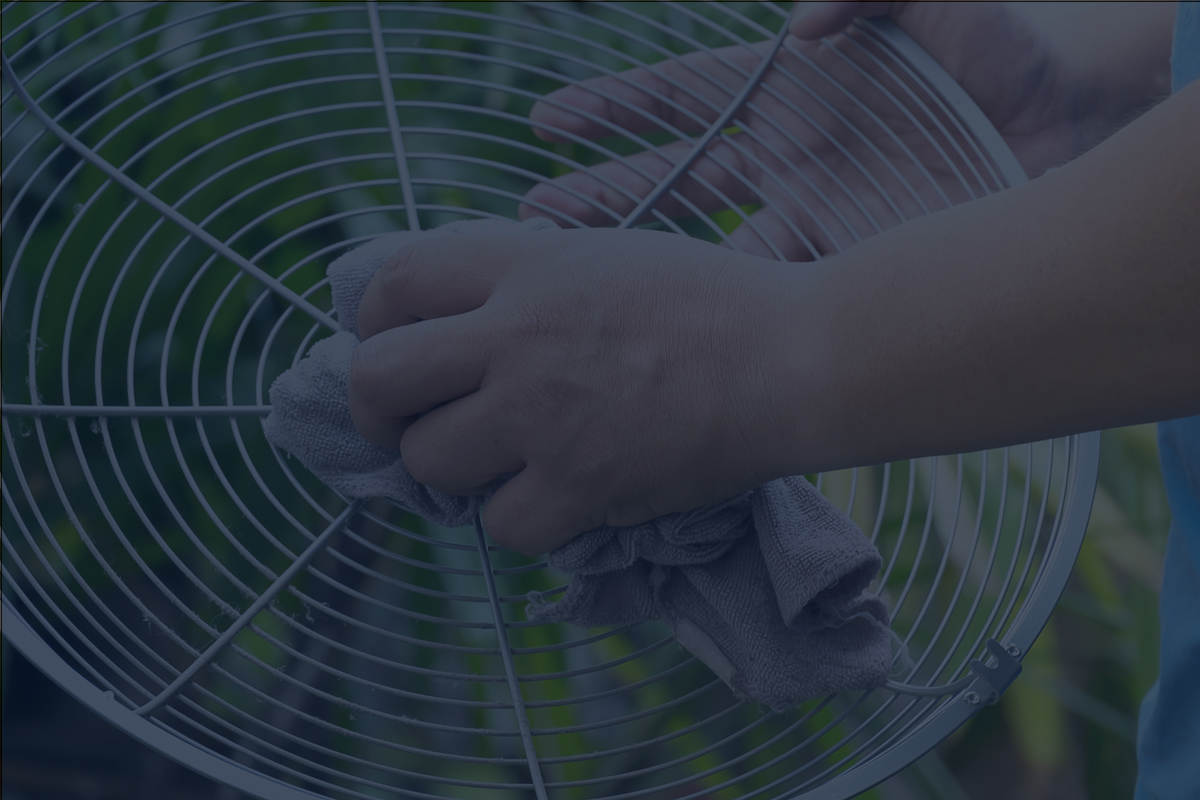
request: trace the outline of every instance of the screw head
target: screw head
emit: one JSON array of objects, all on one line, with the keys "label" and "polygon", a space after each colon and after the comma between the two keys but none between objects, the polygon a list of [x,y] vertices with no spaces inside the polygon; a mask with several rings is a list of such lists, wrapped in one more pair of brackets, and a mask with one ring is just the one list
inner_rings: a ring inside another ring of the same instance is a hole
[{"label": "screw head", "polygon": [[1006,652],[1013,657],[1017,658],[1021,656],[1021,651],[1020,647],[1014,644],[1009,644],[1006,648]]},{"label": "screw head", "polygon": [[976,705],[980,703],[980,697],[975,691],[970,691],[965,694],[964,697],[965,702],[971,705]]}]

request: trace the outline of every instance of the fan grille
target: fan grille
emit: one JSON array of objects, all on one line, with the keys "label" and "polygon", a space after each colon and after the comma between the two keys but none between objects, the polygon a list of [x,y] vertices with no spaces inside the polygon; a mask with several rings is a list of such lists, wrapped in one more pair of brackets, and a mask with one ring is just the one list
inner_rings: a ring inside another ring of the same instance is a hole
[{"label": "fan grille", "polygon": [[[949,77],[892,26],[864,23],[812,55],[781,38],[787,8],[766,4],[225,5],[155,4],[17,5],[3,9],[3,586],[5,635],[55,680],[119,726],[190,766],[260,797],[714,797],[851,796],[913,761],[976,711],[986,687],[968,665],[993,637],[1020,656],[1046,621],[1079,547],[1097,471],[1095,435],[827,473],[812,480],[868,533],[885,558],[878,582],[912,662],[889,689],[831,697],[778,714],[738,699],[655,623],[593,632],[525,620],[526,593],[560,594],[567,579],[535,560],[488,545],[480,527],[442,529],[385,500],[347,502],[263,438],[267,387],[333,325],[324,265],[380,233],[470,218],[515,218],[518,201],[540,180],[677,141],[691,142],[691,155],[627,214],[602,209],[614,225],[651,227],[723,242],[760,207],[786,218],[825,203],[826,245],[802,237],[809,258],[848,246],[885,227],[1025,180],[1003,143]],[[663,122],[654,133],[547,144],[531,135],[527,114],[534,101],[561,85],[727,45],[768,55],[716,106],[677,82],[662,102],[705,119],[706,133],[691,136]],[[756,201],[680,220],[661,211],[659,197],[689,205],[678,185],[705,180],[693,166],[702,158],[775,177],[755,184]],[[812,97],[811,114],[793,104],[785,90],[799,86]],[[861,180],[848,184],[828,165],[840,157]],[[835,114],[830,98],[874,97]],[[806,122],[803,133],[780,122],[783,112]]]}]

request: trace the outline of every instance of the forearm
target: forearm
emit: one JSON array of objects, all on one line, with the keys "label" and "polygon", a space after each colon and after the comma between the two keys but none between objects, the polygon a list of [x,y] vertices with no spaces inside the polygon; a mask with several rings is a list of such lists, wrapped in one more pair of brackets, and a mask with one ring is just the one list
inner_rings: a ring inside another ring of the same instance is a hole
[{"label": "forearm", "polygon": [[1121,425],[1200,413],[1200,153],[1195,144],[1200,125],[1200,84],[1167,101],[1076,161],[1038,181],[902,225],[821,263],[795,268],[789,289],[798,307],[789,319],[791,347],[778,378],[780,444],[772,470],[780,474],[815,471],[938,453],[963,452]]}]

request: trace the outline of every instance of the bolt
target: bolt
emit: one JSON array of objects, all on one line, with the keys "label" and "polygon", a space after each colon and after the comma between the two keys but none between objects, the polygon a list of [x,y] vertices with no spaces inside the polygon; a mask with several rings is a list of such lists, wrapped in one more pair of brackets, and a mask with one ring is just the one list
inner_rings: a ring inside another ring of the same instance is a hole
[{"label": "bolt", "polygon": [[980,696],[976,692],[972,691],[966,693],[964,696],[964,701],[971,705],[975,705],[979,704],[980,700]]},{"label": "bolt", "polygon": [[1021,656],[1021,650],[1018,645],[1013,644],[1009,644],[1006,648],[1007,653],[1013,657],[1017,658]]}]

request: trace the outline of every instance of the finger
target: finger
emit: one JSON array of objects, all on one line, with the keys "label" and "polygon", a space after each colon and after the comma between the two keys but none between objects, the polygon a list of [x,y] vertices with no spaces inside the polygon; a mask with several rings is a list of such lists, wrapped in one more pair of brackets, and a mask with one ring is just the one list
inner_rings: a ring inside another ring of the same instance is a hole
[{"label": "finger", "polygon": [[764,258],[793,262],[816,260],[828,252],[828,247],[814,231],[812,225],[801,225],[800,221],[788,215],[782,215],[772,208],[764,208],[754,213],[731,233],[723,245],[740,252]]},{"label": "finger", "polygon": [[481,385],[488,361],[487,338],[473,313],[421,322],[387,330],[359,344],[353,355],[350,375],[348,397],[352,419],[364,438],[383,447],[399,448],[400,439],[413,417],[475,392]]},{"label": "finger", "polygon": [[450,494],[474,494],[500,476],[522,470],[526,465],[506,429],[506,421],[486,392],[476,392],[423,415],[406,428],[400,447],[403,462],[411,474],[421,483]]},{"label": "finger", "polygon": [[729,236],[727,246],[755,255],[792,261],[809,261],[838,253],[903,221],[878,192],[862,190],[852,196],[845,191],[818,185],[815,190],[797,191],[785,198],[775,198],[771,206],[755,213]]},{"label": "finger", "polygon": [[[690,142],[674,142],[655,152],[639,153],[619,161],[611,161],[537,185],[527,193],[518,211],[522,219],[538,216],[565,215],[590,228],[616,224],[626,217],[693,148]],[[748,136],[736,135],[740,150],[723,141],[716,142],[673,187],[691,206],[677,199],[672,192],[666,192],[653,208],[670,217],[693,216],[696,209],[707,214],[730,206],[760,201],[755,188],[759,181],[761,170],[745,153],[760,150]]]},{"label": "finger", "polygon": [[535,468],[527,467],[501,487],[485,506],[482,519],[485,528],[495,541],[503,547],[531,556],[549,552],[561,546],[578,534],[599,526],[604,520],[589,517],[587,513],[580,510],[580,505],[561,491],[556,491],[553,482],[545,480],[543,475]]},{"label": "finger", "polygon": [[865,191],[851,195],[844,184],[826,179],[818,173],[803,181],[793,180],[784,185],[773,185],[769,205],[754,214],[730,235],[727,245],[750,254],[789,261],[809,261],[839,252],[881,230],[879,216],[888,211],[878,199]]},{"label": "finger", "polygon": [[711,51],[700,51],[664,61],[651,67],[628,70],[617,75],[591,79],[552,92],[537,102],[529,114],[536,135],[546,141],[564,141],[563,132],[590,139],[629,132],[644,133],[670,126],[686,132],[702,131],[716,118],[746,81],[769,47],[769,43],[760,43],[751,47],[733,46]]},{"label": "finger", "polygon": [[358,307],[358,328],[364,341],[383,331],[422,320],[463,314],[481,307],[486,301],[497,283],[514,262],[510,252],[513,246],[519,246],[522,237],[511,235],[520,231],[519,227],[506,224],[503,230],[489,227],[483,232],[468,232],[467,228],[431,231],[431,235],[404,245],[372,279]]},{"label": "finger", "polygon": [[889,14],[904,4],[897,2],[850,2],[798,2],[789,21],[789,33],[802,40],[811,41],[832,35],[845,29],[854,18],[880,16]]}]

